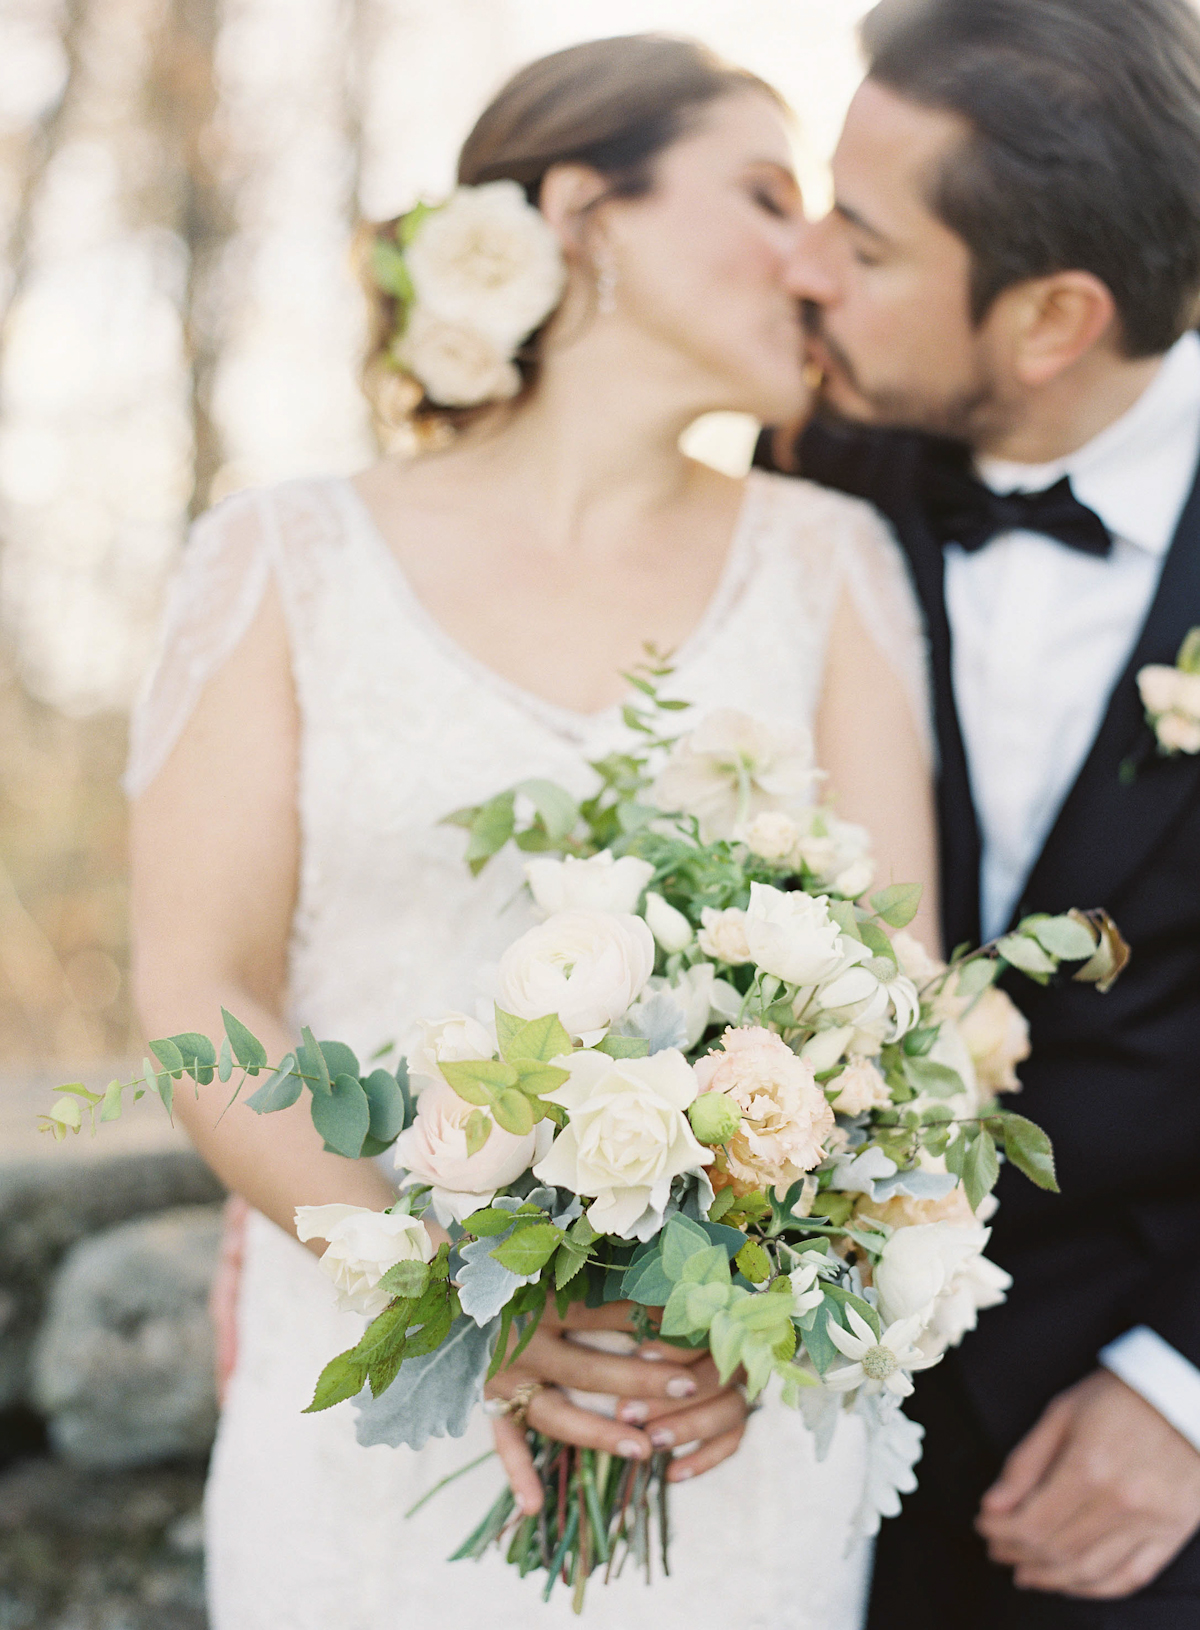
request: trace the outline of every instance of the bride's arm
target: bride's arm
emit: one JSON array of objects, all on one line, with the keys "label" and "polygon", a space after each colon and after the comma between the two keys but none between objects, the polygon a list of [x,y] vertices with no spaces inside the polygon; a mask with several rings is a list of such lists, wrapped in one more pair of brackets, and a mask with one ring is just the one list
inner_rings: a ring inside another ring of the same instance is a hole
[{"label": "bride's arm", "polygon": [[[219,1037],[222,1005],[247,1025],[276,1061],[296,1044],[284,1019],[287,945],[297,886],[299,834],[296,794],[299,726],[283,614],[277,590],[271,584],[247,635],[205,686],[166,762],[134,802],[132,824],[132,913],[135,995],[142,1024],[152,1038],[191,1030]],[[371,1160],[353,1161],[325,1152],[303,1097],[293,1108],[262,1118],[239,1103],[220,1118],[230,1089],[215,1080],[195,1095],[186,1080],[175,1095],[175,1111],[199,1152],[225,1184],[290,1232],[296,1205],[341,1202],[381,1208],[391,1203],[395,1193]],[[318,1255],[326,1242],[312,1242]]]},{"label": "bride's arm", "polygon": [[[933,954],[940,954],[936,828],[928,724],[915,716],[922,703],[920,688],[903,682],[894,663],[882,652],[850,592],[842,592],[830,630],[822,695],[815,726],[817,761],[828,774],[826,792],[839,816],[867,827],[874,841],[876,888],[895,882],[920,882],[924,890],[920,911],[909,929]],[[906,654],[914,664],[922,661],[919,647]],[[896,628],[898,642],[917,637]]]}]

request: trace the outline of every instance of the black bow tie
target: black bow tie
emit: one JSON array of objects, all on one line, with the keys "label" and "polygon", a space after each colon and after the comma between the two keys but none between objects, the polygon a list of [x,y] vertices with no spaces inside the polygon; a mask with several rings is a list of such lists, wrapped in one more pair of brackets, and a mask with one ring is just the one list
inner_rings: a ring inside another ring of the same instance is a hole
[{"label": "black bow tie", "polygon": [[996,494],[973,474],[960,450],[951,455],[931,457],[927,466],[925,490],[926,510],[939,543],[956,543],[966,551],[977,551],[996,535],[1017,530],[1051,536],[1067,546],[1097,556],[1107,556],[1111,549],[1111,536],[1099,516],[1075,497],[1068,476],[1041,492]]}]

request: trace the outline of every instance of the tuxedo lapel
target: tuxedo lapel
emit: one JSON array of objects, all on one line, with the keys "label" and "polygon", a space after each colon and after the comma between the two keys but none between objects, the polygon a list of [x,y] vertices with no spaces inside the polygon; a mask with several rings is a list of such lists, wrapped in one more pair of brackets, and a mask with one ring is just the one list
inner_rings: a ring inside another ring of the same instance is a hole
[{"label": "tuxedo lapel", "polygon": [[[1200,471],[1163,567],[1158,589],[1130,661],[1112,693],[1105,718],[1082,769],[1065,802],[1021,896],[1021,910],[1060,910],[1071,904],[1087,907],[1109,904],[1140,867],[1190,799],[1200,795],[1200,755],[1161,756],[1156,753],[1138,691],[1137,672],[1148,663],[1172,665],[1186,632],[1200,623]],[[1136,766],[1132,778],[1121,773],[1128,760]]]}]

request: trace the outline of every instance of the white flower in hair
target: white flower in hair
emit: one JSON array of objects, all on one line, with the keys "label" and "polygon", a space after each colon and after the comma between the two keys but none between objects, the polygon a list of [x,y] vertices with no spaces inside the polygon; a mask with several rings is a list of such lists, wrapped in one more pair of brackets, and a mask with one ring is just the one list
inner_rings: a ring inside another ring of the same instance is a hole
[{"label": "white flower in hair", "polygon": [[395,348],[395,359],[419,381],[432,401],[447,407],[473,407],[486,401],[509,399],[519,392],[521,376],[507,354],[477,329],[445,320],[418,306],[410,315],[403,337]]},{"label": "white flower in hair", "polygon": [[513,180],[502,180],[456,190],[445,204],[425,217],[404,254],[416,297],[417,310],[476,332],[509,357],[522,340],[541,324],[561,299],[567,275],[558,239],[538,209],[528,202],[523,188]]}]

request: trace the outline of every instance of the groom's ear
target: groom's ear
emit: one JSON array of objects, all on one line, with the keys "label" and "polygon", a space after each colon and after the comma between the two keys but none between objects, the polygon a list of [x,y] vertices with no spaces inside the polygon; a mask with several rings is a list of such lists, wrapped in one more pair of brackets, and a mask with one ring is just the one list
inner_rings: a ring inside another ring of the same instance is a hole
[{"label": "groom's ear", "polygon": [[609,181],[597,171],[587,166],[575,164],[557,164],[548,169],[541,183],[538,200],[540,211],[559,236],[564,252],[570,260],[586,256],[593,212],[609,191]]},{"label": "groom's ear", "polygon": [[997,299],[986,321],[1008,351],[1014,376],[1023,386],[1038,387],[1051,383],[1102,340],[1114,337],[1118,321],[1115,300],[1105,284],[1089,272],[1069,270],[1011,285]]}]

